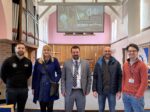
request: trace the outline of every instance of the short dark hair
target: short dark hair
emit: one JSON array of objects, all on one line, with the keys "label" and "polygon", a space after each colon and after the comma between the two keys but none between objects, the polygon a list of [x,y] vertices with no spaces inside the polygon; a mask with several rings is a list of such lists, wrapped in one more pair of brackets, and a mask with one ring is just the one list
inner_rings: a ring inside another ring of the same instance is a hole
[{"label": "short dark hair", "polygon": [[134,48],[138,51],[139,51],[139,49],[138,45],[137,45],[133,43],[129,44],[126,48],[126,51],[127,49],[128,51],[129,47],[133,47]]},{"label": "short dark hair", "polygon": [[18,42],[15,44],[15,48],[17,45],[21,45],[20,44],[25,46],[26,45],[22,42]]},{"label": "short dark hair", "polygon": [[73,47],[72,45],[71,52],[72,50],[73,49],[79,49],[80,52],[80,47],[76,45],[74,45]]}]

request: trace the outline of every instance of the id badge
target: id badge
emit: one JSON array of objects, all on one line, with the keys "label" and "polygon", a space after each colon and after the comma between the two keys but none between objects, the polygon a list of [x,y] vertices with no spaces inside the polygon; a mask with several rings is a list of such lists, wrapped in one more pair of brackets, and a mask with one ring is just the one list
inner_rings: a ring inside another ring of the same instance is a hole
[{"label": "id badge", "polygon": [[133,84],[134,83],[134,79],[132,78],[130,78],[128,82]]}]

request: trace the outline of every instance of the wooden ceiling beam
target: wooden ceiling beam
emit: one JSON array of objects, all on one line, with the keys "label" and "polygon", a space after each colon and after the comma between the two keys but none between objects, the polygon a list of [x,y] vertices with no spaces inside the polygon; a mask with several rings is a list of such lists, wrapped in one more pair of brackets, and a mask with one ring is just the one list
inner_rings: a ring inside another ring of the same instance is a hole
[{"label": "wooden ceiling beam", "polygon": [[122,3],[123,5],[129,1],[127,0],[123,0]]},{"label": "wooden ceiling beam", "polygon": [[64,2],[66,3],[60,2],[45,2],[41,3],[43,2],[38,2],[38,5],[41,6],[49,6],[56,5],[60,5],[65,4],[63,5],[68,4],[81,5],[81,4],[85,5],[88,4],[86,5],[91,4],[97,4],[107,6],[107,5],[110,6],[116,6],[121,5],[121,3],[113,2],[99,2],[95,3],[91,2]]},{"label": "wooden ceiling beam", "polygon": [[116,2],[121,4],[121,0],[115,0]]},{"label": "wooden ceiling beam", "polygon": [[40,0],[39,3],[41,3],[45,2],[45,0]]},{"label": "wooden ceiling beam", "polygon": [[112,11],[120,18],[121,17],[119,13],[118,14],[118,10],[117,12],[116,10],[113,6],[109,6]]},{"label": "wooden ceiling beam", "polygon": [[50,6],[49,6],[40,14],[39,19],[44,16],[44,14],[52,7]]}]

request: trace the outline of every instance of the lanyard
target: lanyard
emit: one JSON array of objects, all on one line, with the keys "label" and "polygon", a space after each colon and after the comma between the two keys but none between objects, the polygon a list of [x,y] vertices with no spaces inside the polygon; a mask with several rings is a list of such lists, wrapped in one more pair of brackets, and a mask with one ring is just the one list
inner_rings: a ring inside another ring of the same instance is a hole
[{"label": "lanyard", "polygon": [[135,74],[134,69],[135,71],[135,65],[133,64],[134,65],[128,64],[129,71],[131,79],[132,78],[134,78]]}]

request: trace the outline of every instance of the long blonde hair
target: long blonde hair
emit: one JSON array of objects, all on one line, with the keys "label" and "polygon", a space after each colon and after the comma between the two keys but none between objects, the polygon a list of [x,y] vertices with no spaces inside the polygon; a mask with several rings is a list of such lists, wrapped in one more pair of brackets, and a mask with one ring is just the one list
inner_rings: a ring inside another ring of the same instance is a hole
[{"label": "long blonde hair", "polygon": [[51,54],[51,47],[47,44],[48,45],[44,45],[42,49],[42,55],[38,60],[39,63],[43,64],[44,62],[44,52],[43,54],[44,49],[48,49],[50,52],[49,51],[50,59],[53,63],[54,59]]}]

